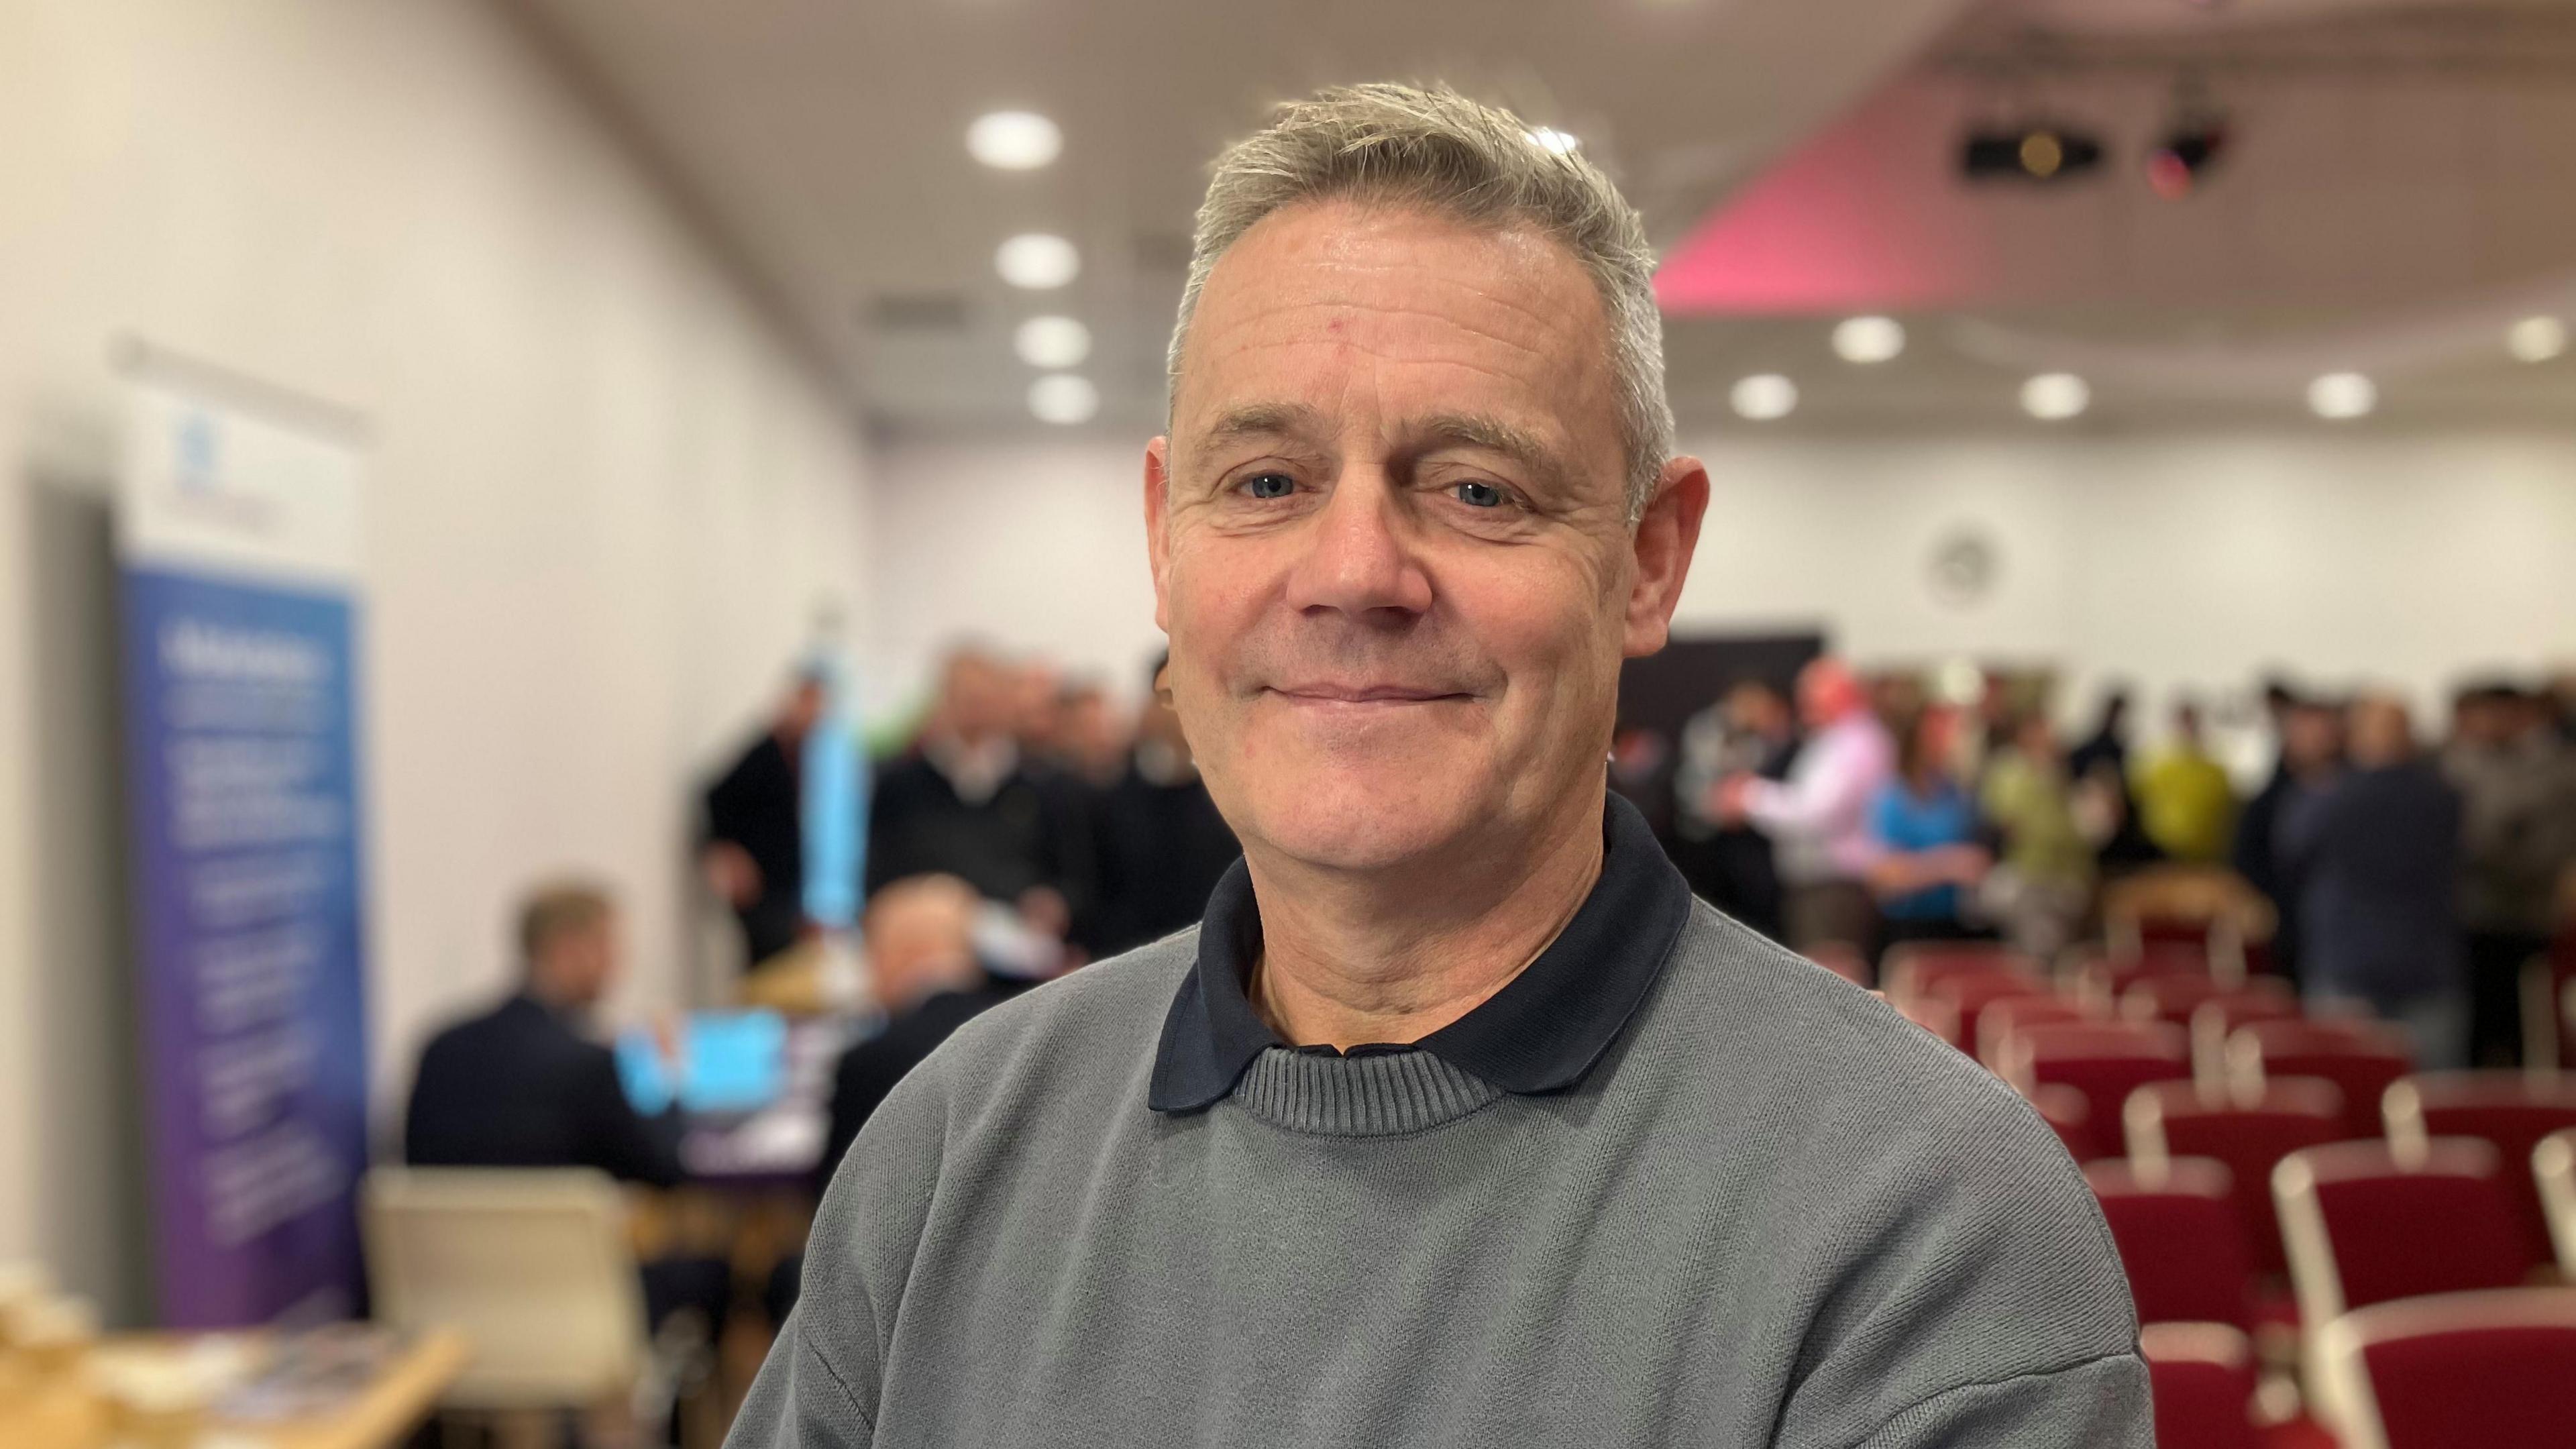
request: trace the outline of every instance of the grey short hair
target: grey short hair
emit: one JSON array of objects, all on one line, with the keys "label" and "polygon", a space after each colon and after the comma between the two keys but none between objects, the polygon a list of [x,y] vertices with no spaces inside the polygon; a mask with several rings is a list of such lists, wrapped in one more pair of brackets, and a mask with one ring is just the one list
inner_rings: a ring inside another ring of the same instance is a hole
[{"label": "grey short hair", "polygon": [[1446,88],[1379,83],[1327,89],[1279,108],[1270,126],[1222,152],[1196,220],[1192,259],[1167,357],[1169,384],[1176,397],[1191,320],[1208,276],[1230,247],[1267,215],[1297,203],[1336,198],[1429,210],[1473,225],[1528,226],[1566,246],[1593,280],[1605,309],[1627,466],[1626,513],[1632,524],[1641,516],[1673,444],[1674,425],[1665,388],[1660,316],[1652,286],[1655,258],[1639,215],[1600,168],[1574,151],[1546,147],[1520,118]]}]

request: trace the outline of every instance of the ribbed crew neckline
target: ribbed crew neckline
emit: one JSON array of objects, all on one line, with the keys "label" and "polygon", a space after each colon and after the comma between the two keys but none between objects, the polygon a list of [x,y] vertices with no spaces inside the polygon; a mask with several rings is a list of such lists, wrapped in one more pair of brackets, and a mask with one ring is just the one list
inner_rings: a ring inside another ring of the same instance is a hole
[{"label": "ribbed crew neckline", "polygon": [[1320,1136],[1374,1138],[1425,1131],[1462,1118],[1505,1096],[1505,1091],[1426,1050],[1412,1049],[1345,1055],[1272,1047],[1257,1055],[1234,1087],[1232,1099],[1256,1117],[1288,1130]]}]

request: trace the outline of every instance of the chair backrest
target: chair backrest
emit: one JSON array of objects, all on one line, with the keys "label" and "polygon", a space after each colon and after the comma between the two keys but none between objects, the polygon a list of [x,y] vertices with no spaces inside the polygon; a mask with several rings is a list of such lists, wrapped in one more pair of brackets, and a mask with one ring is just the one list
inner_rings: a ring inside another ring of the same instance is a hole
[{"label": "chair backrest", "polygon": [[2005,1000],[2054,999],[2047,983],[2016,972],[1992,971],[1974,974],[1955,974],[1937,978],[1922,994],[1950,1002],[1958,1010],[1960,1042],[1972,1051],[1980,1044],[1982,1017],[1988,1007]]},{"label": "chair backrest", "polygon": [[2007,995],[1984,1002],[1976,1015],[1977,1059],[1994,1068],[2003,1060],[2005,1044],[2016,1031],[2030,1026],[2087,1020],[2092,1014],[2081,1004],[2055,995]]},{"label": "chair backrest", "polygon": [[590,1405],[624,1393],[643,1367],[647,1350],[639,1271],[619,1188],[605,1175],[588,1169],[377,1169],[368,1172],[362,1192],[367,1267],[376,1316],[397,1329],[454,1328],[473,1344],[473,1358],[442,1401],[459,1408],[534,1408]]},{"label": "chair backrest", "polygon": [[2552,1134],[2535,1147],[2532,1156],[2532,1168],[2561,1273],[2576,1282],[2576,1131],[2563,1131]]},{"label": "chair backrest", "polygon": [[2084,1169],[2116,1244],[2141,1322],[2211,1321],[2251,1327],[2252,1277],[2228,1169],[2209,1159],[2182,1157],[2145,1164],[2119,1159],[2088,1163]]},{"label": "chair backrest", "polygon": [[2244,1332],[2227,1324],[2205,1323],[2154,1323],[2142,1325],[2139,1344],[2150,1371],[2157,1449],[2256,1449],[2261,1440],[2252,1418],[2259,1373],[2252,1343]]},{"label": "chair backrest", "polygon": [[2147,976],[2131,984],[2119,997],[2118,1014],[2125,1019],[2162,1020],[2187,1026],[2195,1009],[2206,1000],[2228,993],[2231,988],[2214,977],[2182,973]]},{"label": "chair backrest", "polygon": [[2226,1074],[2226,1048],[2228,1039],[2238,1027],[2256,1020],[2297,1020],[2302,1012],[2294,992],[2285,986],[2274,986],[2274,978],[2254,978],[2245,987],[2203,1000],[2194,1010],[2189,1021],[2196,1075],[2213,1089],[2223,1084]]},{"label": "chair backrest", "polygon": [[2524,1287],[2417,1298],[2356,1310],[2316,1329],[2317,1406],[2346,1449],[2467,1449],[2471,1446],[2537,1446],[2576,1443],[2576,1288]]},{"label": "chair backrest", "polygon": [[2555,1132],[2576,1128],[2576,1078],[2511,1071],[2473,1071],[2418,1074],[2399,1079],[2383,1095],[2382,1110],[2390,1143],[2402,1149],[2420,1144],[2428,1137],[2471,1137],[2495,1146],[2509,1182],[2509,1194],[2532,1255],[2546,1256],[2550,1239],[2536,1183],[2518,1168],[2530,1162],[2540,1141]]},{"label": "chair backrest", "polygon": [[2083,1094],[2069,1087],[2044,1083],[2024,1090],[2025,1096],[2073,1157],[2080,1162],[2111,1154],[2093,1131],[2089,1104]]},{"label": "chair backrest", "polygon": [[2150,1081],[2187,1079],[2189,1072],[2187,1044],[2182,1030],[2164,1023],[2103,1021],[2035,1025],[2013,1033],[1997,1071],[2027,1091],[2039,1085],[2054,1084],[2075,1088],[2086,1096],[2095,1135],[2106,1152],[2115,1146],[2125,1100],[2132,1090]]},{"label": "chair backrest", "polygon": [[2272,1076],[2318,1077],[2334,1084],[2343,1095],[2344,1125],[2348,1137],[2371,1138],[2381,1133],[2380,1099],[2387,1087],[2412,1069],[2412,1058],[2405,1039],[2388,1026],[2371,1020],[2253,1020],[2239,1027],[2227,1040],[2227,1074],[2232,1091],[2251,1092]]},{"label": "chair backrest", "polygon": [[2292,1152],[2277,1168],[2272,1183],[2303,1323],[2318,1325],[2352,1308],[2421,1295],[2511,1286],[2523,1281],[2532,1264],[2512,1214],[2493,1148],[2472,1139],[2432,1139],[2418,1151],[2395,1152],[2384,1142],[2341,1142]]},{"label": "chair backrest", "polygon": [[2165,1082],[2143,1085],[2127,1098],[2124,1123],[2128,1156],[2146,1165],[2172,1158],[2206,1158],[2227,1167],[2252,1269],[2258,1273],[2282,1273],[2287,1267],[2270,1183],[2278,1164],[2292,1152],[2338,1140],[2343,1136],[2340,1093],[2329,1083],[2304,1078],[2275,1078],[2248,1098],[2216,1097],[2186,1082]]},{"label": "chair backrest", "polygon": [[1892,998],[1902,1001],[1931,992],[1940,983],[1950,978],[2005,973],[2020,975],[2034,981],[2043,981],[2045,974],[2036,961],[2001,944],[1969,942],[1911,942],[1890,947],[1882,963],[1881,984]]}]

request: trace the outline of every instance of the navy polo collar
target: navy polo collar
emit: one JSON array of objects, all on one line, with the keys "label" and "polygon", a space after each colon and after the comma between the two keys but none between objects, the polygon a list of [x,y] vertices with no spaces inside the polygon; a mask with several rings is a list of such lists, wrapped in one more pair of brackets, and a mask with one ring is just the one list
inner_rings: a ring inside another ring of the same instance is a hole
[{"label": "navy polo collar", "polygon": [[[1508,1092],[1526,1095],[1562,1090],[1578,1082],[1613,1042],[1660,974],[1689,915],[1691,894],[1634,805],[1611,793],[1604,810],[1604,863],[1594,888],[1565,928],[1531,965],[1469,1014],[1411,1045]],[[1159,1112],[1197,1112],[1226,1097],[1261,1052],[1285,1044],[1250,1005],[1244,981],[1262,946],[1260,919],[1247,867],[1239,859],[1215,887],[1202,922],[1195,966],[1182,983],[1167,1014],[1150,1083],[1148,1106]]]}]

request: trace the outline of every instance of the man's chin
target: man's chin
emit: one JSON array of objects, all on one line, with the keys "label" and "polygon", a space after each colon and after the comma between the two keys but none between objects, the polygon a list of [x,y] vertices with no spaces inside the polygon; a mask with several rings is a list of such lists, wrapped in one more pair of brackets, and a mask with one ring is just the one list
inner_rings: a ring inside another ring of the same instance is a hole
[{"label": "man's chin", "polygon": [[1247,823],[1251,832],[1281,854],[1318,869],[1356,872],[1395,870],[1448,849],[1473,828],[1473,814],[1450,789],[1425,789],[1425,780],[1373,780],[1364,778],[1303,779],[1280,787],[1255,803],[1256,819]]}]

